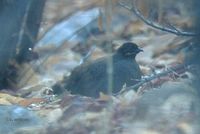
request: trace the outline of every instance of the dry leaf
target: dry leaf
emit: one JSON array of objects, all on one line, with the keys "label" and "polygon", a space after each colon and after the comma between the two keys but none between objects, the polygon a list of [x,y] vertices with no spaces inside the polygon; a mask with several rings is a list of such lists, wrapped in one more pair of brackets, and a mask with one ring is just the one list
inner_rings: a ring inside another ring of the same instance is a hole
[{"label": "dry leaf", "polygon": [[40,103],[47,101],[46,100],[42,98],[29,98],[31,99],[26,99],[19,101],[19,105],[27,107],[28,106],[31,104]]},{"label": "dry leaf", "polygon": [[3,93],[0,93],[0,104],[17,104],[21,101],[25,99],[24,98],[18,97]]}]

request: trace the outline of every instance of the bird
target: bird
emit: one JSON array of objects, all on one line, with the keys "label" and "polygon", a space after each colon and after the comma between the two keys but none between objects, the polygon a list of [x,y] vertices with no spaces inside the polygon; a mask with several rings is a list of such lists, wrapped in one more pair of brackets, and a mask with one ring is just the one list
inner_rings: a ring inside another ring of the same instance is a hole
[{"label": "bird", "polygon": [[107,70],[108,64],[108,58],[112,58],[112,67],[113,71],[112,76],[112,85],[113,89],[112,92],[113,94],[118,93],[123,87],[125,83],[127,87],[128,86],[131,86],[137,83],[140,78],[141,80],[142,73],[138,64],[135,59],[136,55],[144,50],[140,49],[137,44],[130,42],[126,42],[118,48],[116,52],[115,52],[109,56],[103,57],[91,62],[85,63],[77,67],[72,70],[71,74],[64,84],[64,88],[71,92],[71,94],[77,94],[90,97],[97,98],[99,97],[100,93],[101,92],[105,94],[108,94],[108,75]]}]

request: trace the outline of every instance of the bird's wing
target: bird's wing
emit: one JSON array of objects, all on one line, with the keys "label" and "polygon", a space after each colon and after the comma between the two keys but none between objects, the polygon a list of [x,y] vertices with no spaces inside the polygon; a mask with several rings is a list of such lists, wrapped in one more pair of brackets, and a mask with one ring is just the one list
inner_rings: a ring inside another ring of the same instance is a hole
[{"label": "bird's wing", "polygon": [[[92,82],[97,80],[103,77],[106,73],[106,64],[104,60],[105,59],[100,59],[94,62],[82,65],[75,68],[72,72],[68,80],[67,84],[67,88],[69,88],[69,89],[73,87],[81,88],[92,87]],[[77,86],[79,85],[82,85],[82,87]],[[79,90],[78,88],[77,90]],[[91,83],[88,83],[89,82]]]},{"label": "bird's wing", "polygon": [[138,64],[137,65],[136,61],[128,60],[122,60],[119,62],[113,63],[115,64],[114,69],[115,70],[114,73],[115,71],[113,78],[114,76],[116,80],[120,79],[121,81],[122,83],[123,81],[126,82],[127,85],[132,85],[136,83],[141,77],[141,73],[142,74]]},{"label": "bird's wing", "polygon": [[82,67],[82,71],[80,72],[82,72],[82,76],[81,77],[85,79],[92,80],[90,81],[103,77],[101,76],[105,75],[106,71],[106,65],[107,67],[105,60],[103,59],[98,59],[100,60],[96,60],[96,61],[89,64],[86,64],[86,65]]}]

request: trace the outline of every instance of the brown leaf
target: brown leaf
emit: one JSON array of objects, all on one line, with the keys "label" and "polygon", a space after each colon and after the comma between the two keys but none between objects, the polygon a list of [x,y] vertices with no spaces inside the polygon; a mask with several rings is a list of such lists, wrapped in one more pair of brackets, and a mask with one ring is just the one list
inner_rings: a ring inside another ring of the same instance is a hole
[{"label": "brown leaf", "polygon": [[29,98],[31,99],[26,99],[19,101],[19,105],[24,106],[26,106],[24,107],[31,105],[29,104],[37,103],[41,103],[47,101],[45,99],[41,98]]}]

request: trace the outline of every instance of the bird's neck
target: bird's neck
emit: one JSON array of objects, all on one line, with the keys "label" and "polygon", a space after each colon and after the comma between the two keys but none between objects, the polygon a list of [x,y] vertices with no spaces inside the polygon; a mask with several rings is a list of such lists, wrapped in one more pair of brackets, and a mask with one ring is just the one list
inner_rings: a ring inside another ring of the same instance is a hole
[{"label": "bird's neck", "polygon": [[135,60],[136,55],[126,56],[118,53],[114,53],[116,54],[113,54],[113,59],[124,59],[131,60]]}]

